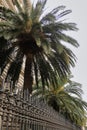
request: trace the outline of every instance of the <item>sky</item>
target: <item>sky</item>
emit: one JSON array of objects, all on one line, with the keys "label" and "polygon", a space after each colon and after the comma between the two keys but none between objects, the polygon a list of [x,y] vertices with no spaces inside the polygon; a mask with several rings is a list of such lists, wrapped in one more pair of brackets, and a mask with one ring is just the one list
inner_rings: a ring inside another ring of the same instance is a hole
[{"label": "sky", "polygon": [[[78,49],[75,49],[74,47],[73,51],[77,57],[77,61],[76,65],[74,69],[72,69],[72,73],[74,76],[74,81],[81,83],[82,85],[83,93],[84,91],[83,98],[86,102],[87,100],[87,75],[86,77],[87,73],[87,57],[86,59],[87,55],[87,35],[86,37],[87,33],[87,0],[48,0],[47,3],[47,8],[52,9],[55,7],[62,5],[66,6],[66,9],[71,9],[72,11],[72,13],[67,16],[68,19],[65,21],[69,22],[68,21],[74,22],[76,23],[78,28],[79,28],[79,31],[77,32],[73,32],[70,36],[74,37],[78,42],[80,46]],[[65,18],[67,17],[66,16],[64,17]]]}]

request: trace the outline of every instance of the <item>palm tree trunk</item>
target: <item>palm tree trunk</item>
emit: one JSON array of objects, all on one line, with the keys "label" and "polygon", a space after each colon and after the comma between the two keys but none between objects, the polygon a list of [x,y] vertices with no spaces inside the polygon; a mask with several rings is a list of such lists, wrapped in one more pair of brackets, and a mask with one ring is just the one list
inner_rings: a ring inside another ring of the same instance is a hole
[{"label": "palm tree trunk", "polygon": [[32,61],[33,59],[31,54],[27,56],[26,59],[25,67],[24,78],[24,88],[22,89],[27,90],[28,89],[30,94],[31,92],[32,94],[32,86],[33,82],[32,69]]}]

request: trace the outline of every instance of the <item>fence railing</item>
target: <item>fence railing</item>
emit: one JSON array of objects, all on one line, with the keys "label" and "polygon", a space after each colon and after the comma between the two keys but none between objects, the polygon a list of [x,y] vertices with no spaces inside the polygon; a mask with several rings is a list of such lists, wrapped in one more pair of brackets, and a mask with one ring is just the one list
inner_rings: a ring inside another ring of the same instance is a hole
[{"label": "fence railing", "polygon": [[24,94],[20,92],[17,94],[13,93],[9,91],[4,91],[2,88],[0,91],[0,130],[80,130],[80,128],[70,122],[61,116],[55,111],[50,107],[47,105],[45,101],[41,100],[37,97],[33,97],[28,94],[24,93]]}]

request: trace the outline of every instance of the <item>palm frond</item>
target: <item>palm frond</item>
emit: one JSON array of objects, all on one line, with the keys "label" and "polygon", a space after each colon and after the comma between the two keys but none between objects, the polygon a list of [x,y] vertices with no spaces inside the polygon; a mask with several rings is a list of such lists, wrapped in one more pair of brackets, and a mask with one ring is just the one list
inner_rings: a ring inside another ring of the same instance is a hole
[{"label": "palm frond", "polygon": [[52,68],[52,67],[48,61],[46,61],[44,56],[43,55],[39,55],[38,57],[37,55],[37,60],[36,58],[39,69],[40,75],[41,77],[43,89],[44,88],[46,83],[47,85],[48,87],[50,82],[51,82],[55,88],[56,82],[56,78],[55,73]]},{"label": "palm frond", "polygon": [[83,92],[81,88],[81,84],[73,81],[69,81],[69,84],[65,87],[65,91],[66,91],[73,96],[74,95],[75,96],[79,96],[77,97],[81,98],[81,96],[83,93]]},{"label": "palm frond", "polygon": [[45,22],[46,24],[53,23],[55,21],[57,21],[64,16],[72,12],[70,11],[72,10],[66,10],[61,13],[60,12],[60,11],[65,9],[65,6],[59,6],[55,8],[50,12],[43,17],[42,17],[41,21],[44,25]]},{"label": "palm frond", "polygon": [[14,5],[12,1],[13,0],[5,0],[7,1],[3,0],[3,2],[2,3],[4,7],[8,8],[13,11],[16,12],[15,6]]},{"label": "palm frond", "polygon": [[34,70],[35,80],[37,88],[39,87],[39,82],[38,84],[39,80],[39,70],[37,69],[39,69],[37,64],[36,63],[35,57],[33,62],[34,68]]},{"label": "palm frond", "polygon": [[24,10],[28,17],[29,18],[31,11],[32,7],[31,0],[23,0],[23,6]]},{"label": "palm frond", "polygon": [[19,74],[20,74],[23,61],[23,56],[25,56],[21,53],[19,52],[21,51],[19,51],[16,56],[14,60],[12,61],[7,73],[7,77],[6,77],[7,79],[9,75],[10,76],[13,82],[13,87],[18,80],[19,76]]},{"label": "palm frond", "polygon": [[48,0],[45,0],[41,1],[43,0],[38,0],[35,7],[33,5],[31,14],[32,20],[32,21],[37,22],[38,22],[41,16],[41,15],[43,12],[44,7],[47,1]]},{"label": "palm frond", "polygon": [[12,61],[11,54],[13,53],[14,49],[14,47],[10,47],[9,49],[4,51],[0,52],[0,67],[2,70],[3,73],[4,69],[9,62],[11,59]]},{"label": "palm frond", "polygon": [[58,20],[66,15],[71,13],[73,11],[69,10],[66,10],[62,12],[63,13],[58,14],[57,19]]},{"label": "palm frond", "polygon": [[19,14],[20,14],[24,11],[20,3],[20,1],[16,0],[15,0],[14,4],[16,7]]}]

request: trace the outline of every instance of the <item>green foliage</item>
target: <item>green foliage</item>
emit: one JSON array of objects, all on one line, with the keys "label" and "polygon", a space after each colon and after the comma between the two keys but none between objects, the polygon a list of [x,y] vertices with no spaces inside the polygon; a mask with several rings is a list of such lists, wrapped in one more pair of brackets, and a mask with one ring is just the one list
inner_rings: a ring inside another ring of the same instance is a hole
[{"label": "green foliage", "polygon": [[37,89],[36,85],[35,87],[34,85],[33,96],[39,96],[37,97],[42,99],[44,98],[50,106],[51,106],[57,111],[61,114],[67,119],[76,124],[76,125],[83,126],[87,123],[86,122],[87,116],[86,118],[87,103],[81,99],[83,98],[81,97],[83,92],[81,88],[81,84],[78,83],[73,81],[68,78],[64,78],[63,80],[58,80],[58,87],[57,85],[54,89],[54,87],[50,85],[49,87],[49,89],[46,85],[44,91],[43,90],[41,87],[41,86]]},{"label": "green foliage", "polygon": [[[41,78],[41,82],[44,89],[46,84],[48,87],[51,83],[54,87],[54,88],[58,85],[57,80],[57,79],[61,79],[61,77],[65,77],[69,74],[71,73],[70,66],[74,67],[75,65],[76,58],[73,52],[68,47],[67,43],[72,45],[73,46],[77,47],[79,46],[76,40],[73,38],[67,35],[67,31],[76,31],[78,30],[75,23],[69,23],[62,20],[60,19],[62,18],[68,14],[71,13],[71,10],[65,10],[65,6],[61,6],[57,7],[51,11],[44,14],[45,8],[45,7],[47,0],[38,0],[36,4],[37,5],[32,5],[30,0],[17,0],[13,1],[7,0],[6,3],[3,1],[1,6],[0,4],[0,53],[1,57],[0,62],[0,66],[2,70],[3,73],[4,69],[9,62],[10,66],[10,68],[9,66],[6,78],[10,75],[15,85],[18,80],[19,76],[21,72],[23,62],[25,59],[25,63],[24,68],[26,68],[24,71],[24,85],[23,87],[27,89],[28,88],[31,94],[31,92],[32,86],[34,82],[39,86],[38,82]],[[61,42],[66,42],[66,45],[62,45],[64,44]],[[30,78],[30,83],[29,81]]]}]

